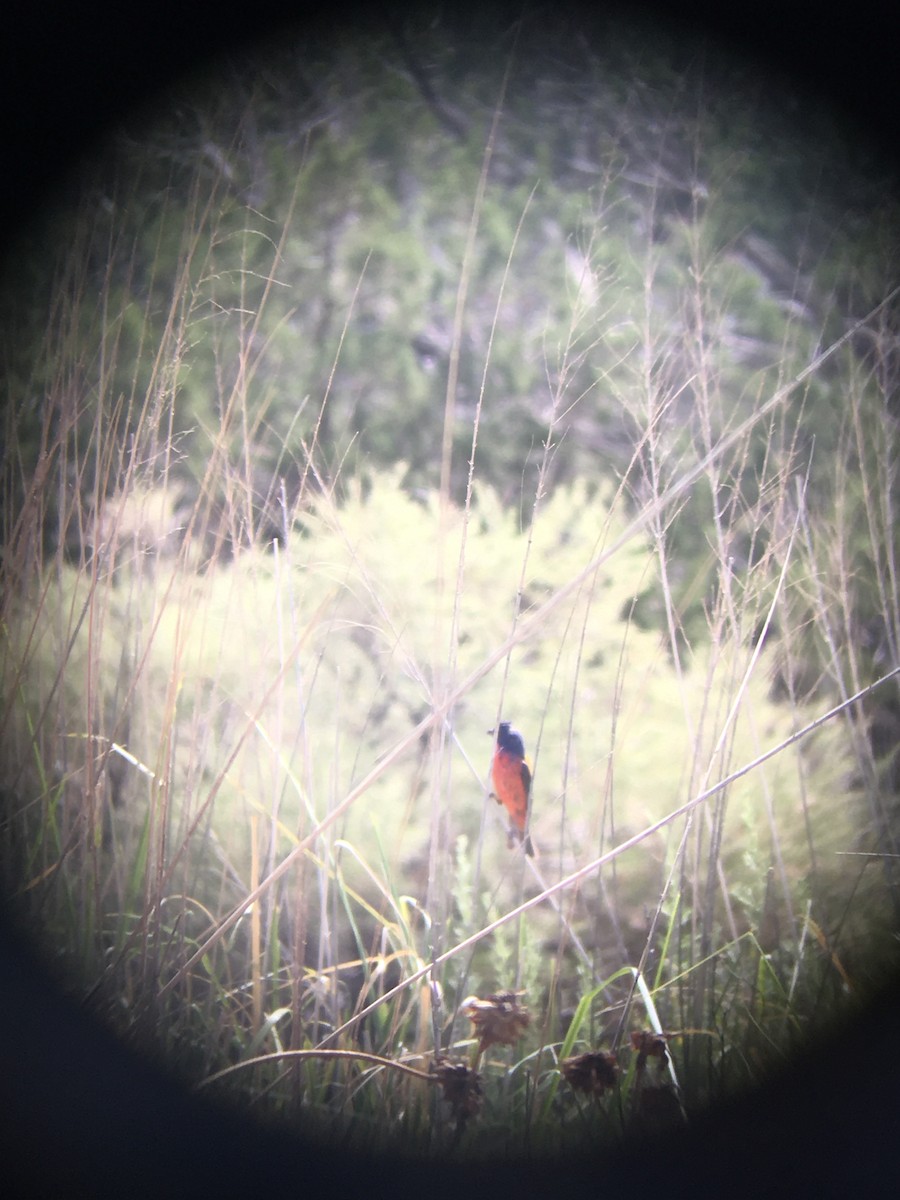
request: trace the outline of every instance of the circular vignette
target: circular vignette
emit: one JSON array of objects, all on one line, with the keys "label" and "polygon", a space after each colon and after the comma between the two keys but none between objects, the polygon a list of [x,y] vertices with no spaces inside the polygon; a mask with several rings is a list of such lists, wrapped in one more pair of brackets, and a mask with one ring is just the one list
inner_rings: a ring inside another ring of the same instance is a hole
[{"label": "circular vignette", "polygon": [[[4,1110],[14,1114],[4,1133],[7,1161],[17,1163],[42,1188],[81,1184],[100,1195],[134,1186],[139,1194],[166,1186],[178,1193],[217,1181],[229,1193],[236,1185],[283,1184],[286,1175],[298,1179],[315,1153],[324,1185],[401,1195],[413,1176],[407,1163],[382,1172],[385,1187],[374,1184],[372,1162],[333,1159],[320,1147],[308,1148],[235,1122],[233,1116],[180,1091],[178,1085],[118,1045],[56,992],[16,933],[4,934],[0,957],[12,999],[4,1058]],[[773,1179],[834,1186],[838,1180],[874,1191],[891,1142],[888,1115],[897,1108],[898,1088],[891,1078],[896,1051],[884,1034],[893,1008],[886,998],[835,1042],[813,1048],[767,1090],[698,1120],[686,1136],[664,1141],[648,1155],[641,1147],[604,1165],[605,1183],[632,1182],[637,1163],[644,1181],[663,1184],[684,1173],[700,1195],[755,1189]],[[54,189],[124,109],[151,102],[158,84],[249,40],[252,28],[235,34],[202,5],[190,11],[173,6],[124,25],[107,11],[73,29],[67,17],[40,33],[22,14],[23,47],[5,81],[8,134],[5,150],[15,187],[7,190],[4,227],[11,233],[54,193]],[[805,13],[765,5],[738,23],[716,27],[711,5],[675,5],[676,16],[745,45],[782,75],[803,74],[812,94],[825,95],[890,153],[891,104],[897,83],[877,47],[896,44],[897,16],[885,6],[864,7],[849,29],[829,15],[807,30]],[[511,1187],[522,1194],[543,1194],[560,1181],[542,1168],[478,1167],[479,1186]],[[440,1181],[416,1179],[416,1186],[457,1191],[472,1180],[466,1168],[452,1168]],[[591,1186],[593,1166],[572,1162],[572,1186]],[[344,17],[314,15],[320,29]],[[80,1081],[93,1079],[86,1104]],[[161,1160],[155,1147],[168,1147]]]}]

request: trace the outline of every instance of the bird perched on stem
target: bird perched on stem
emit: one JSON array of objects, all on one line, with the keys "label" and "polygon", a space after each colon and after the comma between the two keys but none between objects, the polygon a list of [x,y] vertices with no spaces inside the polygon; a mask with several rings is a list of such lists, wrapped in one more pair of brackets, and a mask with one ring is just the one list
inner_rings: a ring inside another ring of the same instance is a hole
[{"label": "bird perched on stem", "polygon": [[496,730],[489,731],[496,739],[491,771],[494,798],[505,807],[511,818],[510,845],[515,839],[522,843],[527,856],[533,856],[534,852],[530,837],[527,832],[532,775],[525,753],[523,737],[506,721],[499,724]]}]

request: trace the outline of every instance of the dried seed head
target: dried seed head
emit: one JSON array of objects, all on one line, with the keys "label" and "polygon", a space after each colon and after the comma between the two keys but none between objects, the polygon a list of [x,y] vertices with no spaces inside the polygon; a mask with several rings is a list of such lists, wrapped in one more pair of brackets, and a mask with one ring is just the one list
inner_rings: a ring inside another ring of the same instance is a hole
[{"label": "dried seed head", "polygon": [[641,1072],[645,1069],[648,1058],[657,1058],[659,1070],[663,1071],[668,1062],[668,1055],[665,1037],[649,1030],[631,1031],[631,1041],[632,1049],[638,1052],[636,1071]]},{"label": "dried seed head", "polygon": [[560,1070],[572,1089],[599,1097],[615,1086],[619,1071],[615,1053],[597,1050],[563,1059],[560,1064]]},{"label": "dried seed head", "polygon": [[518,1041],[530,1024],[531,1016],[527,1009],[519,1003],[519,993],[507,991],[491,995],[484,999],[469,997],[463,1003],[462,1008],[471,1021],[478,1036],[481,1054],[493,1044],[511,1045]]},{"label": "dried seed head", "polygon": [[449,1104],[451,1111],[457,1122],[457,1127],[461,1131],[470,1117],[477,1115],[482,1103],[482,1092],[480,1075],[464,1063],[452,1060],[444,1056],[438,1056],[432,1063],[430,1069],[437,1077],[443,1092],[443,1098]]}]

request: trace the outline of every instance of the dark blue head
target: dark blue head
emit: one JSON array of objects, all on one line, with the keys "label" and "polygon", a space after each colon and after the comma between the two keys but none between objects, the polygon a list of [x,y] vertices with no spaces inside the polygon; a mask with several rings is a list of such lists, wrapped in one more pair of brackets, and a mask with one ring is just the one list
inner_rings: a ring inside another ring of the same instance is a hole
[{"label": "dark blue head", "polygon": [[511,727],[509,722],[504,721],[500,723],[497,729],[497,744],[498,748],[521,758],[525,758],[525,752],[523,739],[520,733]]}]

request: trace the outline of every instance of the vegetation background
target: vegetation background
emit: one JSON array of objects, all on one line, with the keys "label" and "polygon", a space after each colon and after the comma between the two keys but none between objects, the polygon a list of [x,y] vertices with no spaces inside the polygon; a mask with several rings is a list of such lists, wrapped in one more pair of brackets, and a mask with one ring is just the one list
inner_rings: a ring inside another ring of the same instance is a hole
[{"label": "vegetation background", "polygon": [[[572,64],[573,33],[476,36],[455,59],[440,26],[426,22],[303,53],[310,95],[291,55],[179,103],[170,126],[137,124],[38,241],[58,256],[26,248],[28,312],[19,277],[5,328],[10,410],[5,549],[8,879],[86,989],[102,976],[107,1015],[131,1037],[169,1040],[168,1054],[195,1078],[269,1049],[311,1049],[357,1007],[512,908],[521,884],[499,828],[482,820],[487,738],[502,704],[539,748],[534,829],[542,861],[529,896],[635,834],[637,852],[590,874],[570,909],[535,906],[506,946],[497,932],[480,962],[452,953],[439,980],[448,1017],[467,993],[523,984],[544,1028],[526,1057],[492,1066],[482,1146],[527,1130],[585,1132],[577,1104],[534,1118],[532,1095],[556,1102],[554,1064],[569,1008],[579,1042],[622,1045],[634,999],[610,977],[634,966],[669,1029],[696,1030],[677,1043],[679,1076],[692,1106],[761,1071],[759,1037],[779,1054],[853,988],[866,989],[889,963],[895,942],[890,849],[897,694],[887,686],[775,760],[776,774],[734,784],[707,824],[654,828],[670,809],[888,673],[896,658],[892,474],[894,309],[881,305],[894,281],[894,215],[876,165],[815,112],[815,132],[779,130],[771,88],[709,63],[671,66],[667,49],[624,34]],[[249,1085],[252,1102],[346,1115],[346,1078],[265,1076],[274,1056]],[[408,1007],[376,1007],[367,1046],[394,1060],[421,1048],[433,1029],[429,996]],[[357,1128],[385,1095],[350,1075]],[[425,1111],[389,1089],[399,1131]],[[450,698],[454,720],[445,735],[416,746]],[[207,917],[215,936],[193,972]],[[346,825],[322,822],[348,799]],[[271,879],[252,910],[246,896]]]}]

